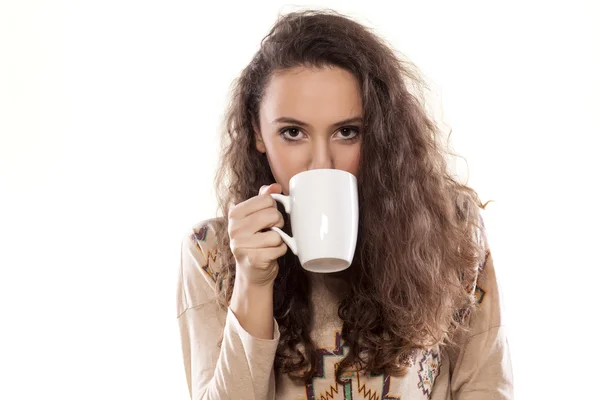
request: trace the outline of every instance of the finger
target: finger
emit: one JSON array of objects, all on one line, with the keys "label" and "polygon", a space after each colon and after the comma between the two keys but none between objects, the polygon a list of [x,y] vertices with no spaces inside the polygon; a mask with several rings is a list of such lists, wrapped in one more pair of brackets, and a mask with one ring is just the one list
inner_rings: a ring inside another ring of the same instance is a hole
[{"label": "finger", "polygon": [[260,194],[280,194],[282,191],[282,187],[279,183],[275,183],[267,186],[263,186],[261,189],[262,193]]},{"label": "finger", "polygon": [[288,250],[288,246],[283,242],[279,246],[275,247],[266,248],[261,251],[263,252],[265,257],[269,260],[276,260],[280,257],[284,256]]},{"label": "finger", "polygon": [[286,244],[282,242],[279,246],[259,249],[249,249],[245,251],[245,256],[248,263],[255,266],[261,265],[268,266],[271,262],[276,260],[286,254],[288,248]]},{"label": "finger", "polygon": [[284,224],[284,220],[282,215],[276,207],[271,207],[256,212],[246,217],[243,222],[244,224],[244,229],[252,233],[256,233],[261,231],[272,227],[276,227],[283,228]]},{"label": "finger", "polygon": [[230,243],[231,247],[238,249],[261,249],[274,247],[278,247],[283,242],[281,236],[277,232],[270,230],[265,232],[260,232],[250,236],[243,236],[238,238],[232,239]]},{"label": "finger", "polygon": [[269,207],[276,207],[276,202],[271,196],[267,194],[263,194],[251,198],[243,202],[238,204],[230,209],[229,214],[229,219],[242,219],[249,215]]},{"label": "finger", "polygon": [[272,227],[283,228],[285,223],[282,215],[277,208],[273,206],[258,211],[241,219],[230,218],[228,222],[228,232],[231,239],[238,239],[246,237],[250,237]]}]

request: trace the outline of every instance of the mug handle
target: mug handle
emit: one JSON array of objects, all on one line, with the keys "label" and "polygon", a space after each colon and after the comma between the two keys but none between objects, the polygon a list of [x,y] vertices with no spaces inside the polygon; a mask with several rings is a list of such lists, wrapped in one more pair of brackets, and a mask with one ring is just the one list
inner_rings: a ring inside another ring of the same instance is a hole
[{"label": "mug handle", "polygon": [[[282,238],[284,241],[296,256],[298,253],[296,240],[288,235],[277,227],[271,227],[270,229],[277,232]],[[289,196],[278,194],[270,194],[273,198],[284,206],[286,213],[290,214],[291,205]]]}]

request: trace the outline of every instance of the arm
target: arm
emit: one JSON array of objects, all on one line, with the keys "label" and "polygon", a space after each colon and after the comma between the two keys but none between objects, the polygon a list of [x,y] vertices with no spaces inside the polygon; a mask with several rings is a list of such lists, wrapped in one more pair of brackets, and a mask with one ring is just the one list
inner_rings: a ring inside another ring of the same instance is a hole
[{"label": "arm", "polygon": [[460,342],[460,349],[451,355],[451,388],[453,399],[462,400],[497,399],[507,400],[513,398],[513,381],[509,347],[501,314],[501,300],[492,257],[484,233],[481,239],[486,250],[486,258],[480,269],[479,276],[475,292],[475,296],[479,304],[472,314],[469,322],[470,330]]},{"label": "arm", "polygon": [[235,280],[230,307],[230,312],[233,312],[241,326],[243,326],[248,333],[257,338],[264,339],[273,339],[274,318],[273,311],[273,292],[274,286],[273,282],[259,286],[253,285],[245,280],[241,275],[237,275]]},{"label": "arm", "polygon": [[[272,318],[268,325],[271,330],[265,339],[257,338],[244,329],[231,309],[223,310],[218,306],[215,297],[213,276],[218,267],[218,258],[213,249],[211,229],[203,231],[206,240],[198,240],[192,235],[183,239],[178,290],[178,318],[185,369],[189,392],[192,400],[233,399],[252,399],[256,400],[275,399],[275,382],[273,364],[280,333],[276,323]],[[243,314],[247,318],[252,318],[252,312]]]}]

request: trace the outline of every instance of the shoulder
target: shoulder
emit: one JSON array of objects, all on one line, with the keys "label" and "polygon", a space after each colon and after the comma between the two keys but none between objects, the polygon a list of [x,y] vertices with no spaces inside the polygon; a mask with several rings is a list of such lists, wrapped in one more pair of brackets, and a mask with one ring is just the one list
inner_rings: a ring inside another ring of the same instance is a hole
[{"label": "shoulder", "polygon": [[224,219],[210,219],[195,224],[184,234],[181,244],[181,256],[178,280],[178,315],[189,309],[207,303],[216,299],[216,284],[218,275],[221,271],[222,266],[217,233],[224,227]]},{"label": "shoulder", "polygon": [[182,253],[185,253],[192,258],[187,261],[194,261],[196,264],[203,265],[202,271],[210,278],[214,281],[214,275],[220,268],[220,264],[218,258],[219,247],[218,238],[219,231],[224,228],[224,220],[215,218],[207,220],[194,224],[184,236],[182,242]]},{"label": "shoulder", "polygon": [[481,257],[477,267],[477,277],[472,292],[475,302],[475,309],[471,318],[470,329],[472,334],[476,334],[502,325],[503,323],[501,308],[501,295],[498,283],[496,277],[496,268],[484,221],[484,214],[483,209],[480,213],[479,224],[477,232],[477,242],[481,252]]},{"label": "shoulder", "polygon": [[477,267],[477,285],[486,287],[491,279],[493,284],[495,279],[494,266],[491,251],[484,219],[485,215],[484,210],[480,210],[478,225],[476,233],[476,242],[480,252],[480,258]]}]

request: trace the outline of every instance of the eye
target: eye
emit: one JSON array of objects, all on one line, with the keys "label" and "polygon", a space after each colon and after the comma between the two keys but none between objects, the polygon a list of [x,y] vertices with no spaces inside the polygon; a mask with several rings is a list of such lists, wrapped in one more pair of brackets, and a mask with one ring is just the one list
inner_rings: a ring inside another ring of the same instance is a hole
[{"label": "eye", "polygon": [[300,129],[295,127],[289,127],[285,128],[280,131],[280,135],[286,140],[291,141],[298,141],[302,139],[302,135],[303,135]]},{"label": "eye", "polygon": [[349,140],[356,139],[360,132],[359,133],[359,128],[354,126],[350,126],[348,127],[344,127],[337,131],[336,133],[336,137],[340,138],[342,140]]}]

